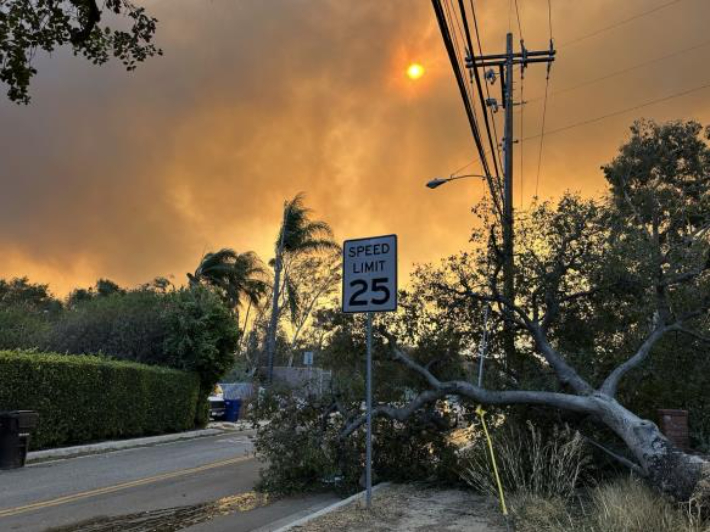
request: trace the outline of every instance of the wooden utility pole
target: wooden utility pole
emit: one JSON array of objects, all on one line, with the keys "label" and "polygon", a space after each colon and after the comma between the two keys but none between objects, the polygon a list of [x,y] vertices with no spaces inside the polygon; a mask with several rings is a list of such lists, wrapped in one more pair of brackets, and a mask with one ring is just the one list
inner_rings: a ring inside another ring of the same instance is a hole
[{"label": "wooden utility pole", "polygon": [[[515,102],[513,96],[514,74],[514,65],[521,65],[521,77],[530,63],[547,63],[548,69],[555,58],[556,51],[551,40],[549,50],[531,51],[526,49],[522,40],[520,42],[520,52],[514,52],[512,32],[506,35],[506,53],[502,54],[473,57],[469,53],[466,60],[466,65],[471,72],[471,78],[478,76],[475,69],[484,68],[484,79],[491,80],[499,76],[502,94],[502,105],[505,111],[504,137],[502,141],[503,153],[503,168],[504,172],[502,200],[503,257],[504,295],[509,302],[515,302],[515,286],[513,183],[513,106],[524,105],[525,102]],[[508,364],[513,366],[513,370],[519,370],[520,366],[516,358],[513,327],[510,320],[505,320],[504,348]],[[497,102],[489,98],[487,105],[497,107]]]}]

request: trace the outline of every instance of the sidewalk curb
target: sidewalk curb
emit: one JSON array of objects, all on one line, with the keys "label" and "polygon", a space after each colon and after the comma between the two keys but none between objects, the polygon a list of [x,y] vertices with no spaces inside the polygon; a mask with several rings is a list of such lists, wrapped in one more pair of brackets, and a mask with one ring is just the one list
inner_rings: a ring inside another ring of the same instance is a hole
[{"label": "sidewalk curb", "polygon": [[216,428],[206,429],[134,439],[110,441],[92,444],[28,452],[26,464],[34,464],[54,460],[66,459],[130,449],[188,440],[228,433],[230,429]]},{"label": "sidewalk curb", "polygon": [[[351,496],[343,500],[330,505],[309,515],[299,518],[292,522],[276,529],[265,527],[254,532],[285,532],[290,531],[296,527],[301,526],[312,520],[348,505],[361,498],[365,499],[365,491],[362,491]],[[381,488],[387,487],[392,484],[389,482],[383,482],[373,487],[372,490],[373,494]]]}]

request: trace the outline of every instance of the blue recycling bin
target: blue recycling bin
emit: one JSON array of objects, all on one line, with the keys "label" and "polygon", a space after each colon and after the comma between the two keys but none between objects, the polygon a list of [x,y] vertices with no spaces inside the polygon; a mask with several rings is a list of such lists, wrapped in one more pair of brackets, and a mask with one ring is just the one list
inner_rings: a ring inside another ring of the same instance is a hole
[{"label": "blue recycling bin", "polygon": [[241,404],[241,399],[232,399],[230,400],[225,400],[225,415],[224,420],[230,422],[238,422]]}]

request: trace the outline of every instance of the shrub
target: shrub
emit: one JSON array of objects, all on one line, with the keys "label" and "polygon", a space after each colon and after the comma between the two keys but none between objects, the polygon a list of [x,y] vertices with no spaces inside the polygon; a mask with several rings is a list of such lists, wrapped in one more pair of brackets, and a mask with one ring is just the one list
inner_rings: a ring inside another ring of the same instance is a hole
[{"label": "shrub", "polygon": [[165,355],[164,362],[172,367],[194,372],[199,375],[201,384],[195,420],[197,426],[205,426],[209,420],[209,407],[207,399],[217,382],[232,367],[239,338],[239,330],[234,316],[224,305],[217,295],[202,286],[169,293],[169,305],[165,320],[165,338],[162,345]]},{"label": "shrub", "polygon": [[[529,422],[523,429],[514,423],[506,423],[492,433],[495,453],[500,479],[506,493],[521,493],[546,497],[557,497],[564,500],[571,497],[591,466],[591,460],[584,447],[581,435],[567,426],[554,428],[546,434]],[[490,462],[486,439],[480,436],[462,456],[462,477],[465,482],[478,491],[497,496],[498,490]]]},{"label": "shrub", "polygon": [[[334,487],[345,494],[357,491],[363,485],[365,461],[365,425],[345,439],[339,437],[346,423],[346,418],[334,409],[335,402],[331,397],[302,399],[283,391],[275,394],[268,394],[260,399],[256,414],[259,419],[268,419],[269,423],[258,430],[256,442],[257,453],[266,465],[261,472],[260,490],[286,494]],[[373,474],[375,482],[386,480],[404,481],[421,480],[457,480],[454,447],[448,440],[448,432],[431,423],[431,412],[422,412],[404,423],[397,422],[384,418],[373,419]],[[353,414],[361,413],[359,402],[349,407]]]},{"label": "shrub", "polygon": [[44,448],[117,438],[125,438],[193,429],[199,388],[199,378],[193,373],[91,356],[79,356],[11,351],[0,351],[0,410],[31,409],[40,413],[40,425],[31,440],[32,448]]},{"label": "shrub", "polygon": [[0,306],[0,349],[25,349],[36,348],[44,343],[44,339],[51,327],[48,319],[43,315],[32,312],[20,307],[4,307]]},{"label": "shrub", "polygon": [[[451,442],[449,429],[431,422],[431,412],[423,411],[415,414],[404,423],[386,418],[375,418],[373,425],[373,440],[374,468],[377,475],[385,479],[400,482],[422,480],[460,483],[457,465],[458,459],[456,446]],[[364,426],[360,437],[364,440]]]},{"label": "shrub", "polygon": [[204,389],[210,392],[219,379],[234,365],[234,358],[239,338],[239,330],[234,316],[224,305],[217,295],[202,286],[189,289],[183,289],[170,293],[168,299],[169,304],[165,316],[165,337],[162,347],[164,354],[164,363],[176,368],[196,372],[200,377]]},{"label": "shrub", "polygon": [[91,298],[76,302],[62,313],[53,325],[43,344],[37,347],[50,351],[75,354],[102,353],[115,358],[150,364],[162,364],[165,357],[163,345],[166,339],[166,315],[169,301],[165,295],[146,290],[139,290],[123,294],[119,293],[108,296]]},{"label": "shrub", "polygon": [[239,333],[235,318],[215,294],[202,286],[171,291],[166,293],[144,288],[128,292],[115,292],[110,295],[75,301],[71,307],[63,311],[57,320],[49,326],[51,330],[40,347],[44,350],[75,354],[100,353],[119,359],[171,367],[197,373],[200,377],[202,388],[198,410],[198,424],[203,425],[207,420],[207,397],[214,386],[233,364]]},{"label": "shrub", "polygon": [[338,475],[337,451],[334,445],[337,434],[337,427],[325,413],[327,406],[323,401],[316,399],[307,401],[285,392],[278,394],[268,394],[260,400],[259,413],[268,419],[269,423],[257,429],[256,449],[261,461],[266,463],[266,467],[261,470],[258,489],[269,492],[284,494],[312,491],[321,489]]}]

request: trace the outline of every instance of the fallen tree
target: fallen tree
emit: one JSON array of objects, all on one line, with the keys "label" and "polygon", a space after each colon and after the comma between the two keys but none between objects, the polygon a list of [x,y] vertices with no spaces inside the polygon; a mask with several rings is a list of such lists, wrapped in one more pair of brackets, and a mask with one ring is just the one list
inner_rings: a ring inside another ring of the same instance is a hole
[{"label": "fallen tree", "polygon": [[[452,394],[490,405],[540,405],[583,414],[606,426],[625,443],[630,456],[613,455],[664,492],[681,501],[709,495],[710,463],[698,456],[688,454],[675,447],[651,420],[643,419],[619,403],[617,396],[621,381],[650,358],[656,345],[671,332],[686,334],[702,342],[710,341],[702,334],[710,307],[710,242],[710,153],[700,125],[694,122],[659,125],[641,121],[632,127],[632,137],[614,161],[603,168],[612,192],[602,205],[566,195],[554,211],[546,205],[538,206],[527,218],[516,254],[516,298],[512,302],[501,294],[502,255],[495,226],[489,228],[487,248],[460,261],[432,280],[440,292],[458,301],[492,306],[501,332],[503,323],[517,330],[516,348],[529,351],[528,360],[556,379],[557,391],[521,389],[522,376],[501,365],[509,377],[506,390],[492,390],[459,380],[440,380],[431,368],[414,360],[383,327],[381,333],[388,338],[393,358],[420,376],[427,388],[405,406],[379,405],[373,413],[403,422],[422,408]],[[598,304],[618,305],[620,327],[616,336],[631,337],[638,343],[634,349],[626,352],[627,341],[612,351],[607,342],[596,359],[615,362],[601,378],[587,378],[571,362],[576,356],[561,349],[560,323],[568,312],[582,317],[591,313]],[[364,423],[364,416],[350,418],[340,436],[347,437]],[[539,238],[527,238],[524,232],[536,233]]]}]

